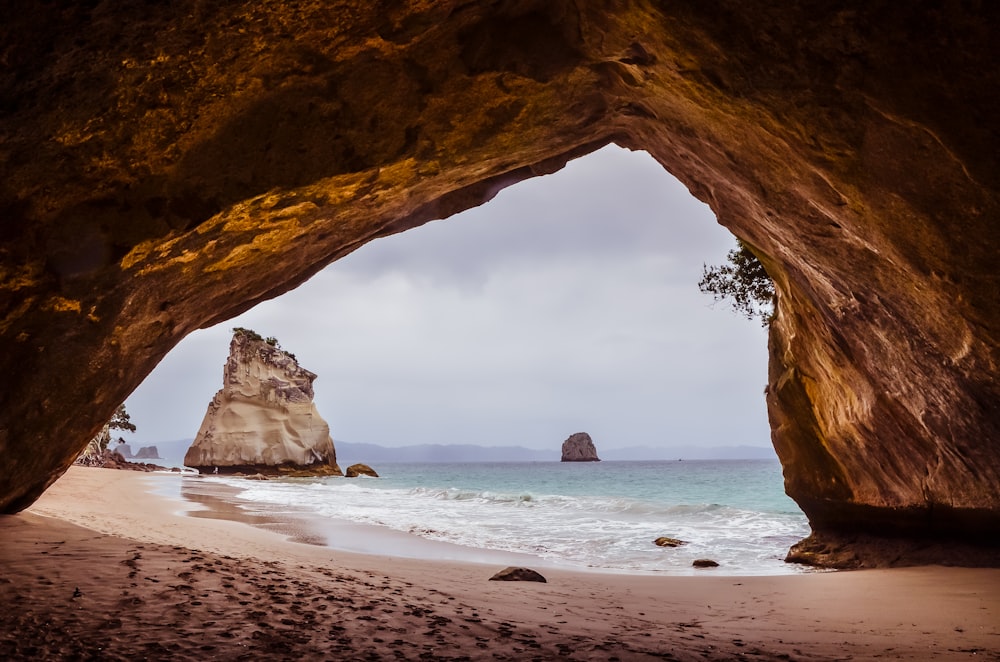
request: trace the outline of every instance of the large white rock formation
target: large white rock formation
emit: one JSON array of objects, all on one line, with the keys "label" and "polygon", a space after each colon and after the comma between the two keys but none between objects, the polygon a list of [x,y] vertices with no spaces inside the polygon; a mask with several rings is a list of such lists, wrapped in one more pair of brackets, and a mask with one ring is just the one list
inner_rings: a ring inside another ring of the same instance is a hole
[{"label": "large white rock formation", "polygon": [[252,331],[236,328],[230,347],[230,354],[224,370],[223,388],[213,397],[195,440],[185,455],[184,464],[205,473],[255,473],[297,475],[341,475],[327,422],[321,417],[313,401],[315,374],[300,367],[294,356],[281,349],[273,339],[265,340]]}]

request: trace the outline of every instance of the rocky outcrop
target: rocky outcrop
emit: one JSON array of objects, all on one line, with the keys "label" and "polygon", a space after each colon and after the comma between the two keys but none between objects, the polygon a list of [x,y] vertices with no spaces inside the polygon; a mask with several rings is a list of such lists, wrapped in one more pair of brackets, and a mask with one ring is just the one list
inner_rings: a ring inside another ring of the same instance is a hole
[{"label": "rocky outcrop", "polygon": [[4,64],[0,76],[0,367],[0,511],[20,511],[56,479],[125,398],[182,337],[288,290],[366,242],[481,204],[509,184],[558,169],[567,161],[611,142],[648,151],[753,248],[777,284],[777,316],[771,327],[767,407],[789,494],[803,507],[816,531],[952,537],[985,542],[1000,537],[1000,293],[996,272],[1000,210],[1000,73],[994,55],[1000,8],[997,3],[646,2],[523,0],[517,2],[341,3],[335,12],[316,0],[265,3],[180,1],[166,3],[38,3],[7,14],[0,28]]},{"label": "rocky outcrop", "polygon": [[165,471],[166,468],[152,463],[130,462],[120,452],[104,449],[93,453],[84,453],[79,456],[74,463],[79,466],[84,466],[111,469],[139,471],[145,472],[160,471]]},{"label": "rocky outcrop", "polygon": [[139,459],[163,459],[159,456],[157,448],[155,445],[140,447],[133,457]]},{"label": "rocky outcrop", "polygon": [[498,572],[490,577],[489,581],[527,581],[532,582],[547,583],[547,579],[538,572],[528,568],[518,567],[508,567]]},{"label": "rocky outcrop", "polygon": [[363,476],[361,475],[378,478],[379,476],[376,471],[366,464],[360,463],[349,465],[345,471],[345,476],[349,478],[354,477]]},{"label": "rocky outcrop", "polygon": [[195,439],[185,455],[184,464],[202,473],[308,475],[341,475],[328,425],[319,414],[313,401],[313,385],[316,375],[300,367],[294,357],[281,349],[273,339],[266,340],[246,329],[235,329],[230,346],[230,353],[224,369],[223,388],[214,396]]},{"label": "rocky outcrop", "polygon": [[158,451],[155,445],[141,447],[134,454],[130,445],[122,440],[108,448],[126,459],[163,459],[158,455]]},{"label": "rocky outcrop", "polygon": [[588,433],[583,432],[579,432],[571,435],[562,443],[561,462],[591,462],[600,461],[593,441]]}]

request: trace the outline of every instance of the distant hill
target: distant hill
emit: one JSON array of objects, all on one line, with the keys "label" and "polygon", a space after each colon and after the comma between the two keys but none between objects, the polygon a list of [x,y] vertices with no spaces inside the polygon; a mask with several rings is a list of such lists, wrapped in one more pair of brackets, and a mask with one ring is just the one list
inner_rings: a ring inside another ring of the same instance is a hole
[{"label": "distant hill", "polygon": [[745,445],[733,446],[703,447],[687,445],[672,447],[653,447],[641,446],[616,449],[597,450],[600,457],[605,460],[712,460],[735,459],[778,459],[772,447],[762,447]]},{"label": "distant hill", "polygon": [[[338,463],[344,466],[355,462],[374,463],[409,462],[417,463],[462,462],[513,462],[558,461],[560,457],[560,447],[547,451],[516,446],[492,446],[429,444],[398,447],[393,448],[372,444],[335,441]],[[670,447],[633,447],[618,449],[603,449],[598,445],[598,454],[602,460],[620,461],[745,459],[776,459],[775,451],[771,447],[739,446],[703,447],[692,446]]]},{"label": "distant hill", "polygon": [[[480,446],[469,444],[426,444],[396,447],[388,447],[374,444],[335,441],[338,464],[343,468],[351,464],[361,462],[373,465],[380,463],[515,462],[560,461],[560,446],[548,450],[531,449],[519,446]],[[667,447],[639,446],[615,449],[602,449],[598,443],[598,454],[602,460],[619,461],[752,459],[777,459],[773,448],[743,445],[735,446],[702,447],[690,445]],[[162,459],[156,463],[169,467],[182,465],[184,456],[194,439],[154,442]]]},{"label": "distant hill", "polygon": [[398,447],[388,447],[372,444],[334,441],[339,465],[344,466],[357,462],[363,462],[369,464],[399,462],[415,463],[470,462],[504,462],[559,461],[559,449],[547,450],[538,450],[515,446],[499,446],[487,447],[468,444],[457,445],[427,444]]},{"label": "distant hill", "polygon": [[179,440],[159,441],[151,444],[144,442],[140,444],[134,441],[132,445],[143,445],[141,446],[155,445],[161,459],[152,461],[153,463],[168,467],[179,467],[183,466],[183,458],[194,439],[183,439]]}]

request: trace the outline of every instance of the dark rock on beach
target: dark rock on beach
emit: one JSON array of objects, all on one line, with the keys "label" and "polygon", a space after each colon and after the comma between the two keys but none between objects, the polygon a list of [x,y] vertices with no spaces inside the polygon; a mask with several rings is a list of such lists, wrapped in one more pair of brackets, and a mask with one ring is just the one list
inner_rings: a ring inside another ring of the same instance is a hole
[{"label": "dark rock on beach", "polygon": [[488,581],[525,581],[547,583],[547,581],[542,575],[535,571],[527,568],[519,567],[509,567],[492,576]]},{"label": "dark rock on beach", "polygon": [[696,568],[711,568],[718,567],[719,563],[713,560],[709,559],[697,559],[693,561],[692,566]]},{"label": "dark rock on beach", "polygon": [[936,565],[967,567],[1000,567],[1000,545],[985,543],[978,544],[946,538],[894,538],[866,534],[842,535],[828,535],[815,533],[791,547],[785,561],[810,566],[844,570]]}]

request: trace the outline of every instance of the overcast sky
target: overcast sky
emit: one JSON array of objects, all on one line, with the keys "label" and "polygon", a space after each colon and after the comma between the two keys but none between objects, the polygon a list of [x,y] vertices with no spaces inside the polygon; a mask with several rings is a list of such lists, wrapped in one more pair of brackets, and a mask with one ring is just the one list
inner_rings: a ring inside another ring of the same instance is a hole
[{"label": "overcast sky", "polygon": [[232,326],[243,326],[276,338],[307,369],[320,375],[314,384],[319,412],[329,422],[333,439],[396,446],[423,443],[463,443],[555,448],[572,432],[589,431],[599,449],[642,446],[770,444],[763,395],[766,378],[766,334],[757,321],[744,320],[697,289],[703,263],[720,263],[736,243],[711,212],[647,155],[610,147],[571,163],[559,173],[516,184],[482,207],[367,245],[327,268],[301,287],[218,326],[193,333],[171,352],[125,403],[139,432],[125,438],[134,444],[195,437],[210,400],[220,387]]}]

